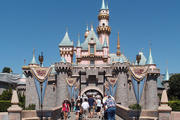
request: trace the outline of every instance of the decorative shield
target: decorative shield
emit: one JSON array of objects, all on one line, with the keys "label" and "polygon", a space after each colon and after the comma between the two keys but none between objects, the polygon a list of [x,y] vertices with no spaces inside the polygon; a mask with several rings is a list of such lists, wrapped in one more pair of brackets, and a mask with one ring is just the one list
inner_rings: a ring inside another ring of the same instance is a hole
[{"label": "decorative shield", "polygon": [[117,79],[118,78],[107,77],[109,78],[107,78],[111,86],[114,87],[115,83],[116,85]]},{"label": "decorative shield", "polygon": [[150,67],[146,66],[131,66],[130,69],[131,74],[135,80],[139,81],[143,80],[143,79],[147,74],[148,68]]},{"label": "decorative shield", "polygon": [[49,68],[45,67],[35,67],[37,68],[32,67],[31,70],[31,72],[36,79],[40,82],[44,82],[49,76],[50,72],[52,68],[50,66]]},{"label": "decorative shield", "polygon": [[67,84],[72,87],[76,82],[76,78],[66,78]]}]

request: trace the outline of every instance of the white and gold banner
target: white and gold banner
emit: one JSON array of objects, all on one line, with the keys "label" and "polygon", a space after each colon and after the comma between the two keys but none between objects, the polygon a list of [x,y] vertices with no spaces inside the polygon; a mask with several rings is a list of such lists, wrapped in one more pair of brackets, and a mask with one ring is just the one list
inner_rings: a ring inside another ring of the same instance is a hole
[{"label": "white and gold banner", "polygon": [[72,85],[73,87],[76,82],[76,78],[66,78],[67,84],[72,87]]},{"label": "white and gold banner", "polygon": [[146,77],[148,70],[149,67],[147,66],[131,66],[130,69],[131,74],[135,80],[139,81],[143,80],[144,77]]},{"label": "white and gold banner", "polygon": [[31,72],[33,75],[39,82],[43,82],[48,78],[51,71],[51,67],[32,67],[31,70]]}]

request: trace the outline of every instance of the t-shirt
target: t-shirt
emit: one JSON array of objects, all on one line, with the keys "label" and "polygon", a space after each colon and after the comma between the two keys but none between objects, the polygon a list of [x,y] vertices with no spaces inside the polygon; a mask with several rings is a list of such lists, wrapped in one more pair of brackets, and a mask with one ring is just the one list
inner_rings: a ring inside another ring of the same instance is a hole
[{"label": "t-shirt", "polygon": [[87,102],[83,102],[82,105],[81,105],[84,110],[87,110],[89,107],[89,103]]},{"label": "t-shirt", "polygon": [[96,101],[98,107],[101,107],[102,106],[101,101],[102,100],[98,99]]},{"label": "t-shirt", "polygon": [[89,105],[92,106],[93,106],[94,102],[94,99],[93,98],[89,98],[88,101]]}]

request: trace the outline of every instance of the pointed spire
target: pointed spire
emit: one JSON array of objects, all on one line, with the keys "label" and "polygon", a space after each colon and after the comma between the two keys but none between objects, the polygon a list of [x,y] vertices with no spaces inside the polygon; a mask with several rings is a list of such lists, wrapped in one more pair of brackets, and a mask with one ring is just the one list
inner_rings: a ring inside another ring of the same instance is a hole
[{"label": "pointed spire", "polygon": [[106,8],[108,10],[109,10],[108,3],[107,1]]},{"label": "pointed spire", "polygon": [[91,25],[91,31],[94,31],[93,25]]},{"label": "pointed spire", "polygon": [[103,47],[108,47],[107,42],[107,40],[105,36]]},{"label": "pointed spire", "polygon": [[106,9],[104,0],[102,0],[102,5],[101,10],[104,9]]},{"label": "pointed spire", "polygon": [[31,62],[29,63],[32,64],[37,64],[36,60],[35,59],[35,49],[33,49],[33,57]]},{"label": "pointed spire", "polygon": [[87,23],[86,30],[87,31],[89,31],[88,26],[88,25]]},{"label": "pointed spire", "polygon": [[169,74],[168,69],[167,67],[164,79],[164,81],[168,81],[169,79]]},{"label": "pointed spire", "polygon": [[150,49],[149,57],[147,63],[148,64],[154,64],[152,55],[151,51],[151,47]]},{"label": "pointed spire", "polygon": [[61,56],[61,62],[66,63],[66,59],[65,58]]},{"label": "pointed spire", "polygon": [[63,39],[59,45],[60,46],[73,46],[73,42],[70,40],[67,30]]},{"label": "pointed spire", "polygon": [[81,47],[80,40],[80,34],[78,34],[78,38],[77,47]]},{"label": "pointed spire", "polygon": [[121,55],[120,48],[120,40],[119,33],[118,31],[118,35],[117,48],[117,54],[116,52],[117,56],[119,56]]}]

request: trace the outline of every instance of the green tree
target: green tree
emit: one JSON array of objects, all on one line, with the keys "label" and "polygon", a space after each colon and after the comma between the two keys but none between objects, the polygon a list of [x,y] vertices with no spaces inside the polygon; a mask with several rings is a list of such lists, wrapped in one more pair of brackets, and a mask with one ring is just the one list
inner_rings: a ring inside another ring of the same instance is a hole
[{"label": "green tree", "polygon": [[12,94],[12,88],[7,89],[9,90],[4,90],[0,96],[0,100],[11,100]]},{"label": "green tree", "polygon": [[11,73],[12,71],[13,70],[9,67],[4,67],[2,71],[2,73]]},{"label": "green tree", "polygon": [[179,99],[180,101],[180,74],[176,74],[174,75],[173,75],[170,77],[169,84],[168,96],[170,100]]}]

